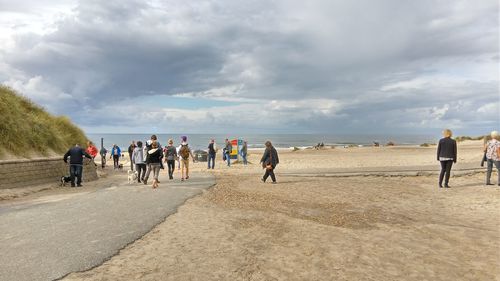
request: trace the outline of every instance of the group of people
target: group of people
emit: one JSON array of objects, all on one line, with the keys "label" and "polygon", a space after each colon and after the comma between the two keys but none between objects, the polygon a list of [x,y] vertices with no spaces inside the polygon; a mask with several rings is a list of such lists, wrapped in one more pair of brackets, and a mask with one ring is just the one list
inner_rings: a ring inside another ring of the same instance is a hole
[{"label": "group of people", "polygon": [[[437,149],[437,160],[440,161],[441,167],[441,171],[439,177],[439,183],[438,181],[439,188],[450,188],[449,183],[452,165],[457,162],[457,144],[455,140],[451,138],[452,136],[452,131],[446,128],[443,132],[443,138],[439,141]],[[494,165],[497,170],[498,177],[497,184],[500,187],[500,136],[498,131],[492,131],[489,136],[484,138],[484,147],[483,151],[484,153],[481,165],[487,162],[486,185],[494,185],[491,182],[491,176]],[[444,187],[443,184],[443,179],[444,181]]]}]

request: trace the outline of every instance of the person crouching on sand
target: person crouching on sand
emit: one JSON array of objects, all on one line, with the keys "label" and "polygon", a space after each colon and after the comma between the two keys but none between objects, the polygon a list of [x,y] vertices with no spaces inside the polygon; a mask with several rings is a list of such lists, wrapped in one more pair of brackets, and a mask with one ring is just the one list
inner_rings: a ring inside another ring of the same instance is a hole
[{"label": "person crouching on sand", "polygon": [[151,170],[153,173],[153,182],[152,187],[157,189],[159,182],[158,180],[161,167],[161,163],[163,156],[162,149],[159,148],[158,143],[157,141],[153,141],[151,145],[151,149],[147,152],[148,155],[147,160],[149,167],[147,170],[146,175],[143,182],[146,186]]},{"label": "person crouching on sand", "polygon": [[493,185],[490,180],[494,164],[496,166],[498,178],[497,183],[500,187],[500,136],[497,130],[490,133],[491,139],[485,145],[487,164],[486,185]]},{"label": "person crouching on sand", "polygon": [[273,146],[271,142],[267,141],[265,144],[266,148],[260,162],[262,163],[262,167],[265,169],[265,173],[262,179],[261,180],[265,183],[267,179],[270,175],[274,185],[276,182],[276,178],[274,172],[274,170],[279,163],[279,159],[277,151]]},{"label": "person crouching on sand", "polygon": [[441,170],[439,178],[439,188],[443,188],[442,183],[444,177],[444,187],[449,189],[449,181],[451,170],[452,164],[457,162],[457,145],[455,140],[451,139],[452,133],[448,128],[443,131],[443,138],[439,142],[437,149],[437,160],[440,161],[441,166]]}]

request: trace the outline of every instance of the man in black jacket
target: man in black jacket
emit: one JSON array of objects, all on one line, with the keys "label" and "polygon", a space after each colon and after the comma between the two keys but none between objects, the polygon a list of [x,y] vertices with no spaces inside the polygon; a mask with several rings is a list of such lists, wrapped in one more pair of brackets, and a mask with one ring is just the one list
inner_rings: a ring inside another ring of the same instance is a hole
[{"label": "man in black jacket", "polygon": [[68,150],[64,156],[63,160],[66,164],[69,156],[70,158],[70,170],[71,186],[75,188],[75,175],[77,178],[77,187],[81,187],[83,168],[83,156],[89,159],[93,159],[88,153],[77,144]]},{"label": "man in black jacket", "polygon": [[444,177],[444,187],[449,189],[449,181],[451,170],[452,165],[457,162],[457,146],[456,141],[452,139],[452,131],[446,128],[443,132],[443,138],[439,142],[437,149],[437,160],[440,161],[441,166],[441,170],[439,178],[439,186],[441,189],[443,179]]}]

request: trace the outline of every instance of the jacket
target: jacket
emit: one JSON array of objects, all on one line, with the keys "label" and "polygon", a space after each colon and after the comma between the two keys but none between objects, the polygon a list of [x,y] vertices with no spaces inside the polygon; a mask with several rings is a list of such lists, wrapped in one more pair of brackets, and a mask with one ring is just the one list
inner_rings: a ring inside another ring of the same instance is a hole
[{"label": "jacket", "polygon": [[121,150],[117,145],[115,149],[115,147],[113,147],[111,151],[111,155],[114,156],[115,150],[116,148],[117,152],[118,157],[121,157]]},{"label": "jacket", "polygon": [[144,151],[142,147],[135,147],[133,151],[131,156],[134,164],[144,164],[145,162]]},{"label": "jacket", "polygon": [[161,161],[163,156],[162,149],[160,148],[154,148],[156,149],[152,149],[148,150],[147,160],[147,164],[161,164]]},{"label": "jacket", "polygon": [[164,153],[166,157],[166,160],[175,160],[177,156],[177,151],[176,147],[175,147],[171,145],[164,148]]},{"label": "jacket", "polygon": [[455,163],[457,160],[457,146],[456,141],[448,137],[444,138],[440,139],[437,149],[437,161],[438,159],[438,162],[440,157],[447,158],[451,158]]},{"label": "jacket", "polygon": [[83,157],[85,157],[91,159],[93,158],[85,151],[80,147],[76,146],[69,149],[64,156],[63,160],[67,163],[67,160],[69,156],[70,158],[70,164],[73,165],[83,165]]},{"label": "jacket", "polygon": [[216,155],[216,144],[214,143],[210,143],[208,146],[208,154],[211,155]]},{"label": "jacket", "polygon": [[261,161],[263,164],[263,166],[269,165],[270,163],[273,169],[279,164],[279,159],[277,151],[274,147],[269,147],[271,148],[266,148],[263,155],[261,159]]}]

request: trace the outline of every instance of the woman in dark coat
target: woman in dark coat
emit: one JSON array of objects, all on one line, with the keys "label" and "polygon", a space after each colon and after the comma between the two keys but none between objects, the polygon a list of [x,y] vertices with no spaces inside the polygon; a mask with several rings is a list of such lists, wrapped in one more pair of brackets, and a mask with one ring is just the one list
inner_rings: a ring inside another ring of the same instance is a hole
[{"label": "woman in dark coat", "polygon": [[273,147],[271,142],[267,141],[265,144],[266,148],[260,162],[261,162],[263,167],[266,171],[262,179],[261,180],[265,183],[267,179],[270,175],[274,185],[276,182],[276,178],[274,172],[274,170],[279,162],[278,154],[276,149]]},{"label": "woman in dark coat", "polygon": [[442,188],[442,182],[444,177],[444,187],[449,189],[449,184],[448,186],[451,170],[452,164],[457,162],[457,145],[455,140],[451,139],[452,133],[450,129],[444,129],[443,134],[444,138],[440,139],[437,149],[437,160],[440,161],[441,167],[441,172],[439,178],[439,187]]}]

